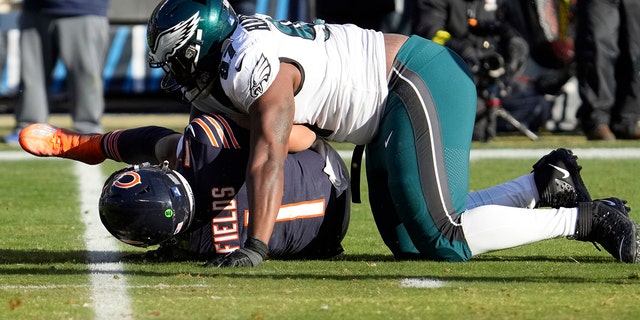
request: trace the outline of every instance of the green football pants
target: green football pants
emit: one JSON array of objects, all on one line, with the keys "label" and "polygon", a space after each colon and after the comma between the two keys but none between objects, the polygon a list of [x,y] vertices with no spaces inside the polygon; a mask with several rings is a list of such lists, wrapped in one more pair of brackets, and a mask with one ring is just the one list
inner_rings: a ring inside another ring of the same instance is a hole
[{"label": "green football pants", "polygon": [[366,171],[369,190],[369,200],[377,227],[385,243],[397,258],[418,258],[445,261],[465,261],[471,259],[471,253],[465,240],[460,221],[461,215],[465,210],[469,179],[469,156],[476,109],[476,89],[464,61],[450,50],[429,40],[412,36],[401,49],[396,58],[389,83],[389,94],[385,110],[378,133],[366,147]]}]

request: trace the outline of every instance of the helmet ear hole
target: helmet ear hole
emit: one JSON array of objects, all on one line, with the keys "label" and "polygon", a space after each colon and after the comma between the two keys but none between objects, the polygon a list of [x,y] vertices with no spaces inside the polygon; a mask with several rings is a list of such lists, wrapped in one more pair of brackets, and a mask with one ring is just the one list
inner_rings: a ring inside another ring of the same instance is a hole
[{"label": "helmet ear hole", "polygon": [[136,246],[145,247],[157,244],[170,239],[188,229],[193,219],[195,208],[194,196],[188,182],[181,174],[166,167],[145,164],[129,166],[115,172],[105,181],[99,201],[99,215],[104,226],[112,235],[123,242]]}]

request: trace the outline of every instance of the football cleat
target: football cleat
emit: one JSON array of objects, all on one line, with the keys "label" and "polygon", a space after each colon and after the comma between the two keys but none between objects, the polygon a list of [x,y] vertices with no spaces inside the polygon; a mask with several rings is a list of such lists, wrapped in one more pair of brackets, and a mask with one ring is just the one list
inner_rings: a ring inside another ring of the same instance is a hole
[{"label": "football cleat", "polygon": [[21,130],[19,137],[19,143],[24,150],[36,156],[43,157],[58,157],[71,159],[83,162],[89,164],[97,164],[103,162],[106,158],[101,148],[100,142],[103,134],[83,134],[70,130],[57,127],[44,123],[34,123]]},{"label": "football cleat", "polygon": [[577,162],[577,156],[573,155],[572,151],[563,148],[559,148],[550,152],[533,165],[534,180],[539,193],[539,200],[535,207],[551,207],[555,208],[564,207],[576,207],[579,202],[588,202],[592,201],[591,197],[580,175],[581,166]]},{"label": "football cleat", "polygon": [[594,201],[597,201],[602,202],[606,204],[611,207],[615,208],[626,216],[629,217],[629,213],[632,209],[626,205],[627,201],[625,200],[613,197],[609,198],[598,199]]},{"label": "football cleat", "polygon": [[628,211],[619,209],[620,203],[625,208],[623,199],[609,198],[587,202],[582,202],[578,204],[578,219],[576,227],[576,234],[570,238],[581,241],[588,241],[599,244],[616,259],[621,262],[628,263],[640,263],[640,239],[638,236],[638,225],[628,217]]}]

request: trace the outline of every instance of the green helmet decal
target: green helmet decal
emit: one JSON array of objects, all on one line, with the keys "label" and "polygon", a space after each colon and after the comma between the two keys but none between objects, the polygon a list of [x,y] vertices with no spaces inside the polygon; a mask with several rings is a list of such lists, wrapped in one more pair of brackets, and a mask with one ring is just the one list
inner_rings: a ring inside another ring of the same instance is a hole
[{"label": "green helmet decal", "polygon": [[160,63],[166,61],[176,54],[177,50],[184,47],[190,40],[196,32],[199,20],[199,12],[197,12],[188,19],[181,22],[170,28],[165,30],[160,33],[148,38],[150,53],[150,62],[156,62]]}]

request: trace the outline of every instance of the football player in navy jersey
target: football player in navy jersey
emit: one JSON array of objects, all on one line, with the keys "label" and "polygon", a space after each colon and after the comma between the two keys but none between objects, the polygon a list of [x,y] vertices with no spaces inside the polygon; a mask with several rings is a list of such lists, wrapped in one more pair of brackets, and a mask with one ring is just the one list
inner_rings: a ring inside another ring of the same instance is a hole
[{"label": "football player in navy jersey", "polygon": [[524,192],[532,192],[537,207],[550,207],[554,209],[525,209],[499,205],[468,207],[469,157],[476,110],[476,89],[465,62],[448,48],[415,35],[388,34],[350,24],[327,24],[321,21],[307,22],[278,21],[266,15],[237,15],[226,0],[166,0],[159,3],[149,19],[147,33],[150,66],[164,69],[166,74],[161,84],[165,90],[177,93],[199,111],[247,117],[250,137],[247,171],[247,196],[252,216],[247,239],[252,245],[246,251],[236,251],[225,257],[219,266],[256,266],[256,260],[245,259],[254,246],[266,247],[270,240],[284,193],[285,163],[291,142],[300,138],[293,131],[294,125],[303,125],[327,140],[354,143],[359,151],[366,146],[366,169],[370,203],[377,227],[385,243],[397,258],[416,258],[446,261],[466,261],[479,254],[561,236],[600,244],[620,262],[639,263],[638,225],[628,217],[625,210],[605,201],[593,201],[583,185],[574,156],[566,149],[555,150],[534,166],[534,172],[523,180]]},{"label": "football player in navy jersey", "polygon": [[[208,259],[214,259],[249,245],[253,250],[248,252],[247,259],[264,259],[268,253],[271,258],[319,259],[332,257],[342,252],[341,242],[348,227],[350,212],[350,197],[347,171],[343,161],[334,149],[321,140],[315,141],[312,148],[289,154],[285,164],[285,191],[268,248],[257,246],[251,247],[251,241],[247,241],[247,225],[251,218],[244,175],[248,159],[248,131],[222,115],[201,115],[192,119],[182,135],[167,128],[152,126],[123,130],[117,130],[104,134],[87,135],[41,123],[31,125],[21,132],[21,144],[25,150],[40,156],[59,156],[95,165],[107,159],[134,164],[116,172],[106,181],[100,200],[100,216],[105,227],[117,238],[123,242],[142,247],[161,244],[158,250],[148,252],[143,258],[147,260]],[[168,209],[172,213],[169,220],[165,215]],[[254,251],[261,254],[260,258],[252,256]],[[176,198],[174,194],[180,194],[183,199]]]}]

